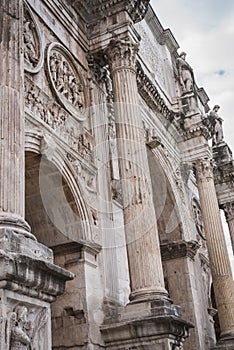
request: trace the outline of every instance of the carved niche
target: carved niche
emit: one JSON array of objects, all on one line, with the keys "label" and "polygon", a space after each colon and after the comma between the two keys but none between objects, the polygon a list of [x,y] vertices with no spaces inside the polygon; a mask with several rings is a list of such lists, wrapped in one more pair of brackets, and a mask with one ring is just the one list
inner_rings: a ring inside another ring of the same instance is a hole
[{"label": "carved niche", "polygon": [[44,56],[43,52],[42,43],[39,26],[38,25],[30,7],[24,1],[24,20],[23,33],[24,55],[24,68],[26,72],[33,73],[37,73],[42,68]]},{"label": "carved niche", "polygon": [[47,52],[47,67],[48,77],[52,88],[59,101],[66,110],[80,121],[84,121],[86,119],[85,112],[86,103],[85,90],[85,85],[83,79],[76,66],[73,58],[69,52],[65,47],[58,43],[53,43],[49,45]]}]

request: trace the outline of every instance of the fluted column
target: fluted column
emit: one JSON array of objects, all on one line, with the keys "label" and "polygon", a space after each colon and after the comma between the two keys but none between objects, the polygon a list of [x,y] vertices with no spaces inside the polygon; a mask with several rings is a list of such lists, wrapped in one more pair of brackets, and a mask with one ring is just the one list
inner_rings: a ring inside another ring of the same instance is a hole
[{"label": "fluted column", "polygon": [[212,161],[208,159],[203,160],[198,160],[195,165],[197,182],[205,230],[208,251],[213,282],[216,302],[220,322],[221,332],[221,337],[224,338],[230,336],[234,336],[234,286],[229,258],[219,210],[214,183]]},{"label": "fluted column", "polygon": [[117,40],[113,40],[110,44],[107,53],[109,57],[109,61],[113,83],[114,98],[115,106],[116,130],[120,171],[124,209],[124,219],[131,284],[131,291],[130,300],[136,300],[167,297],[167,293],[164,287],[164,282],[155,212],[152,197],[152,193],[144,134],[139,105],[136,78],[135,64],[137,51],[137,46],[129,41]]},{"label": "fluted column", "polygon": [[224,211],[226,219],[229,229],[230,236],[232,245],[233,252],[234,254],[234,202],[230,202],[222,205],[222,208]]},{"label": "fluted column", "polygon": [[0,130],[1,134],[0,145],[0,227],[13,227],[28,236],[33,237],[29,232],[29,227],[24,220],[24,183],[25,179],[24,172],[24,113],[23,90],[23,77],[24,73],[23,60],[23,0],[2,0],[0,6],[0,85]]}]

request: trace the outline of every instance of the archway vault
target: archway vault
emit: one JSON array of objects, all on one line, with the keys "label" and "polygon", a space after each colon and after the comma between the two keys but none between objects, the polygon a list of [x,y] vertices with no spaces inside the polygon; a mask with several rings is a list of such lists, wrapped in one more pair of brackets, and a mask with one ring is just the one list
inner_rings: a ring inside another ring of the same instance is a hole
[{"label": "archway vault", "polygon": [[181,194],[182,196],[182,189],[181,187],[182,179],[178,179],[179,175],[176,169],[175,171],[167,158],[166,160],[164,153],[158,149],[153,151],[148,149],[148,155],[150,170],[153,194],[153,198],[157,221],[159,235],[161,243],[168,242],[178,241],[184,238],[184,223],[182,219],[183,216],[181,211],[182,209],[181,202],[182,204]]},{"label": "archway vault", "polygon": [[63,150],[56,145],[52,152],[42,153],[42,136],[37,133],[26,133],[25,142],[25,173],[26,179],[25,183],[26,201],[26,219],[31,226],[32,232],[40,242],[50,247],[71,242],[76,242],[80,244],[92,241],[92,236],[90,222],[90,215],[75,175],[74,170],[64,154],[66,154]]}]

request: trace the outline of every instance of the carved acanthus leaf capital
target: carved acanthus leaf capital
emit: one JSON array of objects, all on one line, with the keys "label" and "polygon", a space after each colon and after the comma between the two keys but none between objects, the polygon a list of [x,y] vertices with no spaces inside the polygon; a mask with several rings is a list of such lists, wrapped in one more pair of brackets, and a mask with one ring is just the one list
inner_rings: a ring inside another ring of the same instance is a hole
[{"label": "carved acanthus leaf capital", "polygon": [[131,68],[135,70],[136,68],[136,57],[138,50],[138,44],[136,44],[128,40],[112,39],[107,49],[107,55],[109,59],[109,61],[110,67],[112,71],[117,68]]},{"label": "carved acanthus leaf capital", "polygon": [[223,209],[225,214],[226,219],[227,221],[232,220],[234,219],[234,202],[228,202],[230,203],[226,203],[221,206],[221,209]]},{"label": "carved acanthus leaf capital", "polygon": [[213,177],[213,160],[211,159],[200,159],[202,160],[197,160],[195,163],[195,167],[196,177],[201,180],[206,179],[212,179]]}]

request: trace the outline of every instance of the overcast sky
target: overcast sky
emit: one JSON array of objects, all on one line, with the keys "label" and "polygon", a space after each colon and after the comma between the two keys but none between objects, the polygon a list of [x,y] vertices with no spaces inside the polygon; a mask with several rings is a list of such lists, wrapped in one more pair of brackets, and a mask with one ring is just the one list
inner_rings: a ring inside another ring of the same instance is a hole
[{"label": "overcast sky", "polygon": [[[179,53],[183,51],[187,53],[186,59],[193,68],[197,85],[204,88],[210,98],[209,106],[212,109],[215,104],[220,105],[219,115],[224,119],[223,125],[225,140],[234,152],[234,52],[234,0],[151,0],[150,3],[164,28],[170,28],[180,46]],[[232,250],[229,242],[229,250],[232,258],[233,272],[234,270],[234,262]],[[227,226],[225,230],[227,233]]]},{"label": "overcast sky", "polygon": [[184,51],[187,53],[186,59],[194,69],[196,81],[199,87],[204,87],[210,98],[209,104],[211,109],[216,103],[221,106],[219,113],[224,120],[223,126],[226,140],[234,151],[234,45],[234,0],[151,0],[151,5],[165,29],[170,28],[180,46],[179,52]]}]

